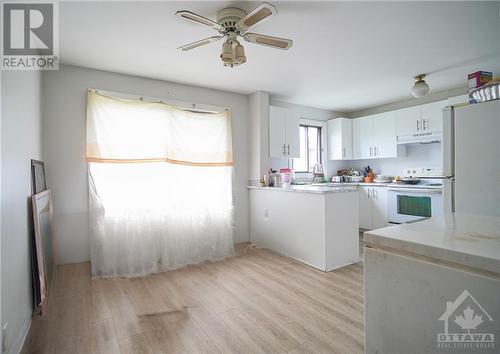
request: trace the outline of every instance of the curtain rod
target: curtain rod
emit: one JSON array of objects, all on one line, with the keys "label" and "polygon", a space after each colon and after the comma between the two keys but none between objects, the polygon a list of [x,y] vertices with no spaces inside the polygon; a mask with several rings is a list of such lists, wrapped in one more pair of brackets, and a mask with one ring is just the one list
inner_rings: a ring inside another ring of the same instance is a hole
[{"label": "curtain rod", "polygon": [[135,94],[113,91],[104,90],[92,88],[88,88],[88,91],[93,91],[93,92],[111,96],[114,97],[126,99],[137,99],[143,101],[154,103],[161,103],[168,104],[174,106],[179,107],[186,110],[199,113],[215,113],[223,111],[229,111],[230,109],[226,107],[216,106],[204,104],[190,103],[190,102],[172,99],[164,99],[156,97],[147,96],[143,96]]}]

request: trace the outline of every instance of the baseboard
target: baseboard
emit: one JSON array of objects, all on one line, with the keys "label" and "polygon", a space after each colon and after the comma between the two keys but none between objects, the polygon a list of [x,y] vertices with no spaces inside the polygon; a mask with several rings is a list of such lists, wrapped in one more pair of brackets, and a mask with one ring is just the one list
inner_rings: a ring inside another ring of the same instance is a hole
[{"label": "baseboard", "polygon": [[19,354],[21,351],[28,335],[31,325],[31,321],[32,319],[31,314],[28,314],[23,323],[21,332],[20,333],[17,337],[18,338],[14,338],[13,344],[11,347],[10,353],[17,354]]}]

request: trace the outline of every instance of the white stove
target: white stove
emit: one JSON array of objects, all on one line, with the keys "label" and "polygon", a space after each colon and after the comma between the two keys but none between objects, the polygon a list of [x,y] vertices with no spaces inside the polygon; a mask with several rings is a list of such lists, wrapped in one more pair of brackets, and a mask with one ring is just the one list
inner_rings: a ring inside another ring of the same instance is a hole
[{"label": "white stove", "polygon": [[388,192],[388,222],[397,224],[414,222],[419,220],[443,215],[445,208],[445,203],[443,197],[443,190],[447,187],[451,181],[441,176],[441,170],[434,168],[408,168],[403,171],[401,182],[388,184],[387,188]]}]

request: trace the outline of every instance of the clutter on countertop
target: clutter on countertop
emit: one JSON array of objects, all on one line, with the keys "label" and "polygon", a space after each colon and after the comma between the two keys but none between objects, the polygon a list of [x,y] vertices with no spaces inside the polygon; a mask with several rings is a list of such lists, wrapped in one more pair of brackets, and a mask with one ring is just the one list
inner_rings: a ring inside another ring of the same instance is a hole
[{"label": "clutter on countertop", "polygon": [[280,169],[281,182],[281,186],[284,188],[288,188],[291,186],[292,182],[292,170],[288,168],[284,168]]},{"label": "clutter on countertop", "polygon": [[367,166],[363,168],[363,173],[364,179],[362,180],[366,183],[370,183],[373,182],[374,177],[374,173],[372,169],[368,164]]},{"label": "clutter on countertop", "polygon": [[322,165],[318,163],[316,163],[313,168],[313,183],[323,183],[327,182],[325,178],[325,172]]}]

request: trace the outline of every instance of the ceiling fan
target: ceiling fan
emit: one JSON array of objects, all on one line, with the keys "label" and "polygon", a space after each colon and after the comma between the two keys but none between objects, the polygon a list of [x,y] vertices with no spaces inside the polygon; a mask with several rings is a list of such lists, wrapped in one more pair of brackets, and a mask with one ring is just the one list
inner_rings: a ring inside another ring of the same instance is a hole
[{"label": "ceiling fan", "polygon": [[220,57],[225,66],[231,67],[246,63],[246,58],[243,46],[238,42],[238,37],[242,37],[245,41],[278,49],[287,50],[292,46],[293,40],[289,39],[247,32],[253,25],[263,22],[273,16],[277,15],[276,7],[264,2],[247,14],[244,10],[234,7],[230,7],[224,8],[217,12],[217,22],[187,10],[176,11],[176,15],[181,17],[210,27],[219,32],[219,36],[214,36],[199,40],[189,44],[178,47],[179,50],[186,51],[223,39],[224,41]]}]

